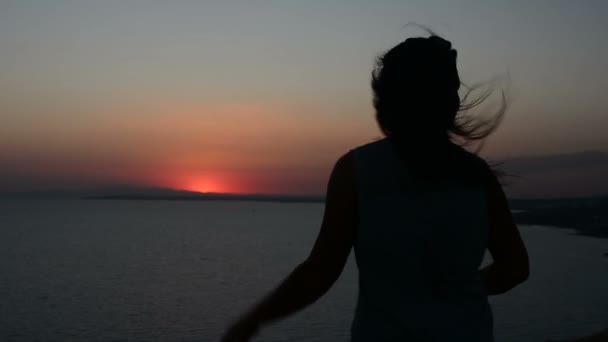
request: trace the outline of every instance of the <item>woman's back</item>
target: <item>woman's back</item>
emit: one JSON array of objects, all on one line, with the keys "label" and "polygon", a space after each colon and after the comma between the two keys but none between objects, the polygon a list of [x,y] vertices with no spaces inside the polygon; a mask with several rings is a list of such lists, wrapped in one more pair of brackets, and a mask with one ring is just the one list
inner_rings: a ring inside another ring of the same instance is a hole
[{"label": "woman's back", "polygon": [[[352,150],[359,206],[359,221],[354,246],[359,272],[359,299],[352,331],[353,341],[455,340],[492,341],[492,317],[479,271],[488,240],[488,221],[485,194],[482,186],[456,181],[432,185],[413,176],[411,170],[395,150],[388,138]],[[460,150],[462,162],[481,163],[477,157]]]}]

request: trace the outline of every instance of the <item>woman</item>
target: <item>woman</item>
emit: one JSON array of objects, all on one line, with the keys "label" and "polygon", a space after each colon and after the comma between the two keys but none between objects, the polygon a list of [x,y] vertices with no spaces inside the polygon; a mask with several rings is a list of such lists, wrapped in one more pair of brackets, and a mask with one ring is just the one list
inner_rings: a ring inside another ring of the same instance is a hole
[{"label": "woman", "polygon": [[[381,56],[372,75],[372,85],[377,122],[385,135],[384,139],[356,148],[340,158],[335,165],[328,184],[324,216],[319,235],[309,256],[274,291],[231,326],[223,338],[224,342],[247,341],[264,325],[304,308],[322,296],[339,276],[353,247],[359,271],[359,295],[351,333],[353,341],[493,341],[492,314],[486,297],[507,291],[528,278],[528,256],[502,189],[493,171],[481,158],[463,149],[460,145],[485,138],[497,127],[504,112],[504,104],[492,120],[476,120],[465,112],[481,101],[464,104],[458,92],[461,85],[456,66],[456,52],[447,41],[433,34],[430,38],[409,38]],[[484,269],[479,269],[486,248],[494,261]]]}]

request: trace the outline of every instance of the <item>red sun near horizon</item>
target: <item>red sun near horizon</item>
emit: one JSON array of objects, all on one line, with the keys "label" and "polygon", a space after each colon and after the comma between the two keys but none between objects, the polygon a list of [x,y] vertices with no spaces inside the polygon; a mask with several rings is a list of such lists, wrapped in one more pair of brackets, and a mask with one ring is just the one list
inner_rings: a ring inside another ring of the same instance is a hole
[{"label": "red sun near horizon", "polygon": [[235,182],[223,176],[206,174],[208,175],[196,175],[184,177],[173,184],[173,187],[177,189],[190,191],[204,193],[241,193],[245,190],[236,185]]},{"label": "red sun near horizon", "polygon": [[180,187],[184,190],[203,193],[228,193],[232,192],[229,188],[218,179],[210,178],[205,178],[201,177],[188,180]]}]

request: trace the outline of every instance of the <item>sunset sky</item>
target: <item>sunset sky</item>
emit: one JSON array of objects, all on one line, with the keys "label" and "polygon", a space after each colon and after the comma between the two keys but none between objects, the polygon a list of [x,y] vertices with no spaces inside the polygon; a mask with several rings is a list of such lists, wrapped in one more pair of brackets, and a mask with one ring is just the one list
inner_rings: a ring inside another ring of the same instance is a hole
[{"label": "sunset sky", "polygon": [[125,184],[164,187],[210,192],[308,194],[322,193],[333,162],[348,149],[381,136],[374,121],[369,80],[375,56],[408,37],[425,33],[414,27],[404,27],[409,21],[426,25],[452,42],[459,53],[459,66],[463,82],[474,83],[509,73],[509,112],[498,133],[489,140],[482,154],[496,159],[591,150],[608,151],[608,1],[254,1],[3,1],[0,7],[0,191],[84,188]]}]

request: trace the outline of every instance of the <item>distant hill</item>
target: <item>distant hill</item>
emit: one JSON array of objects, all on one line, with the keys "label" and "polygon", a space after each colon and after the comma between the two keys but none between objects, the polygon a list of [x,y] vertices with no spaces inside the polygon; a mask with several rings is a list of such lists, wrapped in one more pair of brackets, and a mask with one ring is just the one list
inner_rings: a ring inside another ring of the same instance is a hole
[{"label": "distant hill", "polygon": [[7,198],[77,198],[94,197],[113,196],[117,195],[124,196],[182,196],[198,194],[200,193],[172,189],[164,188],[126,186],[114,186],[110,187],[106,187],[90,189],[72,190],[64,190],[60,189],[54,190],[30,191],[16,192],[10,192],[0,193],[0,197]]},{"label": "distant hill", "polygon": [[598,196],[608,194],[608,154],[602,152],[592,151],[588,152],[558,155],[540,156],[517,158],[504,161],[500,167],[510,176],[505,178],[505,190],[511,198],[564,198]]},{"label": "distant hill", "polygon": [[0,193],[0,198],[33,199],[74,199],[97,200],[221,200],[254,201],[291,202],[324,202],[324,196],[290,195],[256,194],[233,194],[211,193],[203,193],[165,188],[145,187],[118,186],[116,187],[108,187],[96,189],[80,190],[53,190],[20,192]]},{"label": "distant hill", "polygon": [[324,197],[320,196],[299,196],[277,195],[255,194],[226,194],[204,193],[197,193],[178,191],[174,193],[154,194],[132,194],[128,195],[124,194],[106,195],[86,196],[82,197],[83,199],[94,200],[169,200],[208,201],[212,200],[233,201],[253,201],[276,202],[296,202],[300,203],[309,202],[324,202]]},{"label": "distant hill", "polygon": [[608,196],[602,197],[547,199],[519,199],[510,201],[511,208],[514,209],[514,219],[518,224],[535,225],[540,225],[564,228],[573,229],[579,234],[597,237],[608,238]]}]

